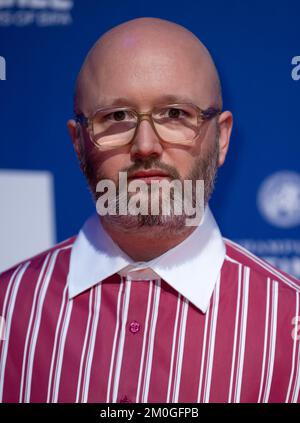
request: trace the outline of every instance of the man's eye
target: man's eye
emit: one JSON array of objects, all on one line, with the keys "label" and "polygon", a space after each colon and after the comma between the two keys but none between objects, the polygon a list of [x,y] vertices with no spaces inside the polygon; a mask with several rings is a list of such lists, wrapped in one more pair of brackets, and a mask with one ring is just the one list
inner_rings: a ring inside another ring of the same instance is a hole
[{"label": "man's eye", "polygon": [[166,110],[166,116],[169,118],[173,119],[177,119],[185,117],[187,115],[185,111],[181,109],[174,108],[170,108]]},{"label": "man's eye", "polygon": [[124,111],[116,111],[114,112],[109,115],[112,120],[119,121],[124,121],[122,120],[126,119],[126,112]]},{"label": "man's eye", "polygon": [[102,116],[102,121],[120,122],[124,121],[128,121],[133,119],[134,117],[130,111],[126,110],[116,110],[118,111],[113,111]]}]

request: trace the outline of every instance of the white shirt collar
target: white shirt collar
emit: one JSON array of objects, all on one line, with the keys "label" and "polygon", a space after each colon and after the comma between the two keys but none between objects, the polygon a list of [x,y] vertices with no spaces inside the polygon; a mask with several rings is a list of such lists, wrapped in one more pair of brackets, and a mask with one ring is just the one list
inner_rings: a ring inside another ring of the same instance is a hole
[{"label": "white shirt collar", "polygon": [[72,247],[68,277],[69,298],[72,298],[112,275],[117,273],[130,275],[130,271],[138,269],[145,269],[146,274],[150,269],[150,279],[160,277],[202,311],[206,312],[225,257],[225,245],[216,222],[208,206],[207,206],[201,223],[184,241],[153,260],[142,263],[136,263],[117,246],[103,228],[99,217],[96,213],[88,219],[80,231]]}]

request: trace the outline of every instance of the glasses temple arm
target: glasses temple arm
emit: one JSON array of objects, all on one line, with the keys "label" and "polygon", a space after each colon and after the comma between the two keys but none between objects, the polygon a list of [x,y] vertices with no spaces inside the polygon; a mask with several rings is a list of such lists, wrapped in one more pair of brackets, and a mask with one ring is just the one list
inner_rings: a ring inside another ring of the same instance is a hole
[{"label": "glasses temple arm", "polygon": [[80,113],[75,115],[75,121],[80,124],[87,126],[88,124],[88,118],[82,113]]},{"label": "glasses temple arm", "polygon": [[201,115],[202,119],[207,120],[211,119],[217,115],[221,113],[221,110],[217,108],[211,107],[210,107],[206,109],[201,111]]}]

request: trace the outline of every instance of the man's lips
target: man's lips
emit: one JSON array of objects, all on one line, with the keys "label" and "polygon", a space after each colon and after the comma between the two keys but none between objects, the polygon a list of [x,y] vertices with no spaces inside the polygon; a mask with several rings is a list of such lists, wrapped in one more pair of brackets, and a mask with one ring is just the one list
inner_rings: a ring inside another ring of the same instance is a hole
[{"label": "man's lips", "polygon": [[165,178],[170,178],[170,175],[164,171],[152,169],[153,170],[146,170],[134,172],[132,175],[130,175],[128,179],[131,180],[139,179],[140,180],[144,180],[145,182],[153,180],[159,180]]}]

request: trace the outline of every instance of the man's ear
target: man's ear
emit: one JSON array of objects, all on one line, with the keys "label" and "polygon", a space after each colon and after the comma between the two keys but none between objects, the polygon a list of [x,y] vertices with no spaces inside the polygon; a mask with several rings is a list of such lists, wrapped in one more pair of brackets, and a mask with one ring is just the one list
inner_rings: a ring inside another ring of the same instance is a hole
[{"label": "man's ear", "polygon": [[74,119],[70,119],[67,123],[68,131],[72,141],[77,157],[80,163],[81,163],[83,158],[83,154],[82,135],[80,126]]},{"label": "man's ear", "polygon": [[222,166],[225,160],[229,145],[230,137],[232,129],[233,123],[233,116],[231,112],[229,111],[225,111],[220,114],[218,122],[219,128],[219,155],[218,166]]}]

